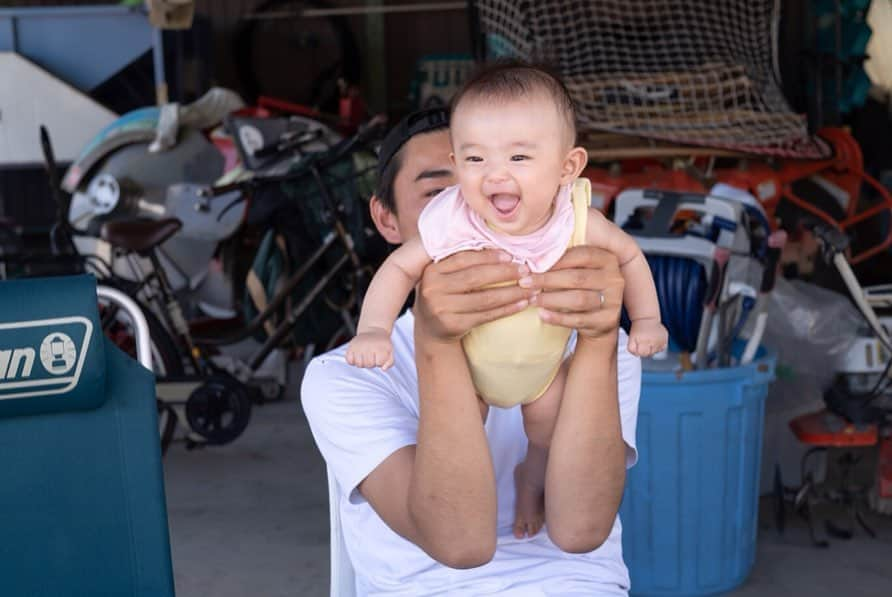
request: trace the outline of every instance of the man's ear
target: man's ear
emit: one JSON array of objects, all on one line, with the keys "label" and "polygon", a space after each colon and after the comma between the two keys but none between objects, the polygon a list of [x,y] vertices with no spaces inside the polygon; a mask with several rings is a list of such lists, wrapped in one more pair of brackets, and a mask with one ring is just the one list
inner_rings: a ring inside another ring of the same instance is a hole
[{"label": "man's ear", "polygon": [[387,242],[391,244],[401,244],[402,240],[398,226],[397,216],[389,209],[374,195],[370,198],[370,215],[378,231]]},{"label": "man's ear", "polygon": [[574,147],[567,154],[562,165],[561,180],[561,184],[569,184],[578,177],[586,166],[588,161],[587,151],[581,147]]}]

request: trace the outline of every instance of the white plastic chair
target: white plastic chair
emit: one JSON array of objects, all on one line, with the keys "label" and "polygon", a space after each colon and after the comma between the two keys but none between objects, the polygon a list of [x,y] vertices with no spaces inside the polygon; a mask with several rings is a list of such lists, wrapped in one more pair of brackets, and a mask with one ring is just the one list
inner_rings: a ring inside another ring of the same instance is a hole
[{"label": "white plastic chair", "polygon": [[330,534],[330,597],[356,597],[355,573],[347,551],[341,527],[339,508],[341,493],[340,489],[331,471],[327,467],[327,474],[329,494]]}]

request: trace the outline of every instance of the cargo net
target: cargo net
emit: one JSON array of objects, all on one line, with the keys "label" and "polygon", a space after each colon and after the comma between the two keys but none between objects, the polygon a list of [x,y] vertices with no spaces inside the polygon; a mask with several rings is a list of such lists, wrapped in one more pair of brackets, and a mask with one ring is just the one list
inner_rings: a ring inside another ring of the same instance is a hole
[{"label": "cargo net", "polygon": [[603,131],[678,143],[730,149],[743,152],[805,158],[827,157],[831,151],[822,140],[808,135],[805,118],[792,112],[779,87],[775,64],[777,1],[773,0],[478,0],[475,6],[489,57],[513,57],[552,64],[559,70],[577,104],[581,132]]}]

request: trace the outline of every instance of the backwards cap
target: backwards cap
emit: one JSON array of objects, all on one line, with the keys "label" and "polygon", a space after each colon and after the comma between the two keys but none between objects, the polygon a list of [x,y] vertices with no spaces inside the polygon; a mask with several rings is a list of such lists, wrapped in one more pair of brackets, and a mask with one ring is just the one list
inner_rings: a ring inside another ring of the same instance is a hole
[{"label": "backwards cap", "polygon": [[377,171],[379,180],[390,162],[403,145],[416,135],[449,127],[449,111],[444,107],[435,107],[413,112],[405,117],[388,133],[380,147],[378,158]]}]

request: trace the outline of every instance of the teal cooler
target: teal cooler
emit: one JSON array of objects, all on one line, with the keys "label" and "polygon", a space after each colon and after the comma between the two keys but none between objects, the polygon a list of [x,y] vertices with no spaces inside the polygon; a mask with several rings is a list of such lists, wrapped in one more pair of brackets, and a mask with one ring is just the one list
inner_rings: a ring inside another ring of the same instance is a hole
[{"label": "teal cooler", "polygon": [[620,512],[623,529],[624,558],[630,573],[632,595],[673,596],[711,595],[728,591],[744,582],[754,563],[756,546],[760,468],[765,400],[776,360],[762,351],[752,363],[737,367],[686,372],[644,372],[637,430],[638,463],[629,472]]}]

